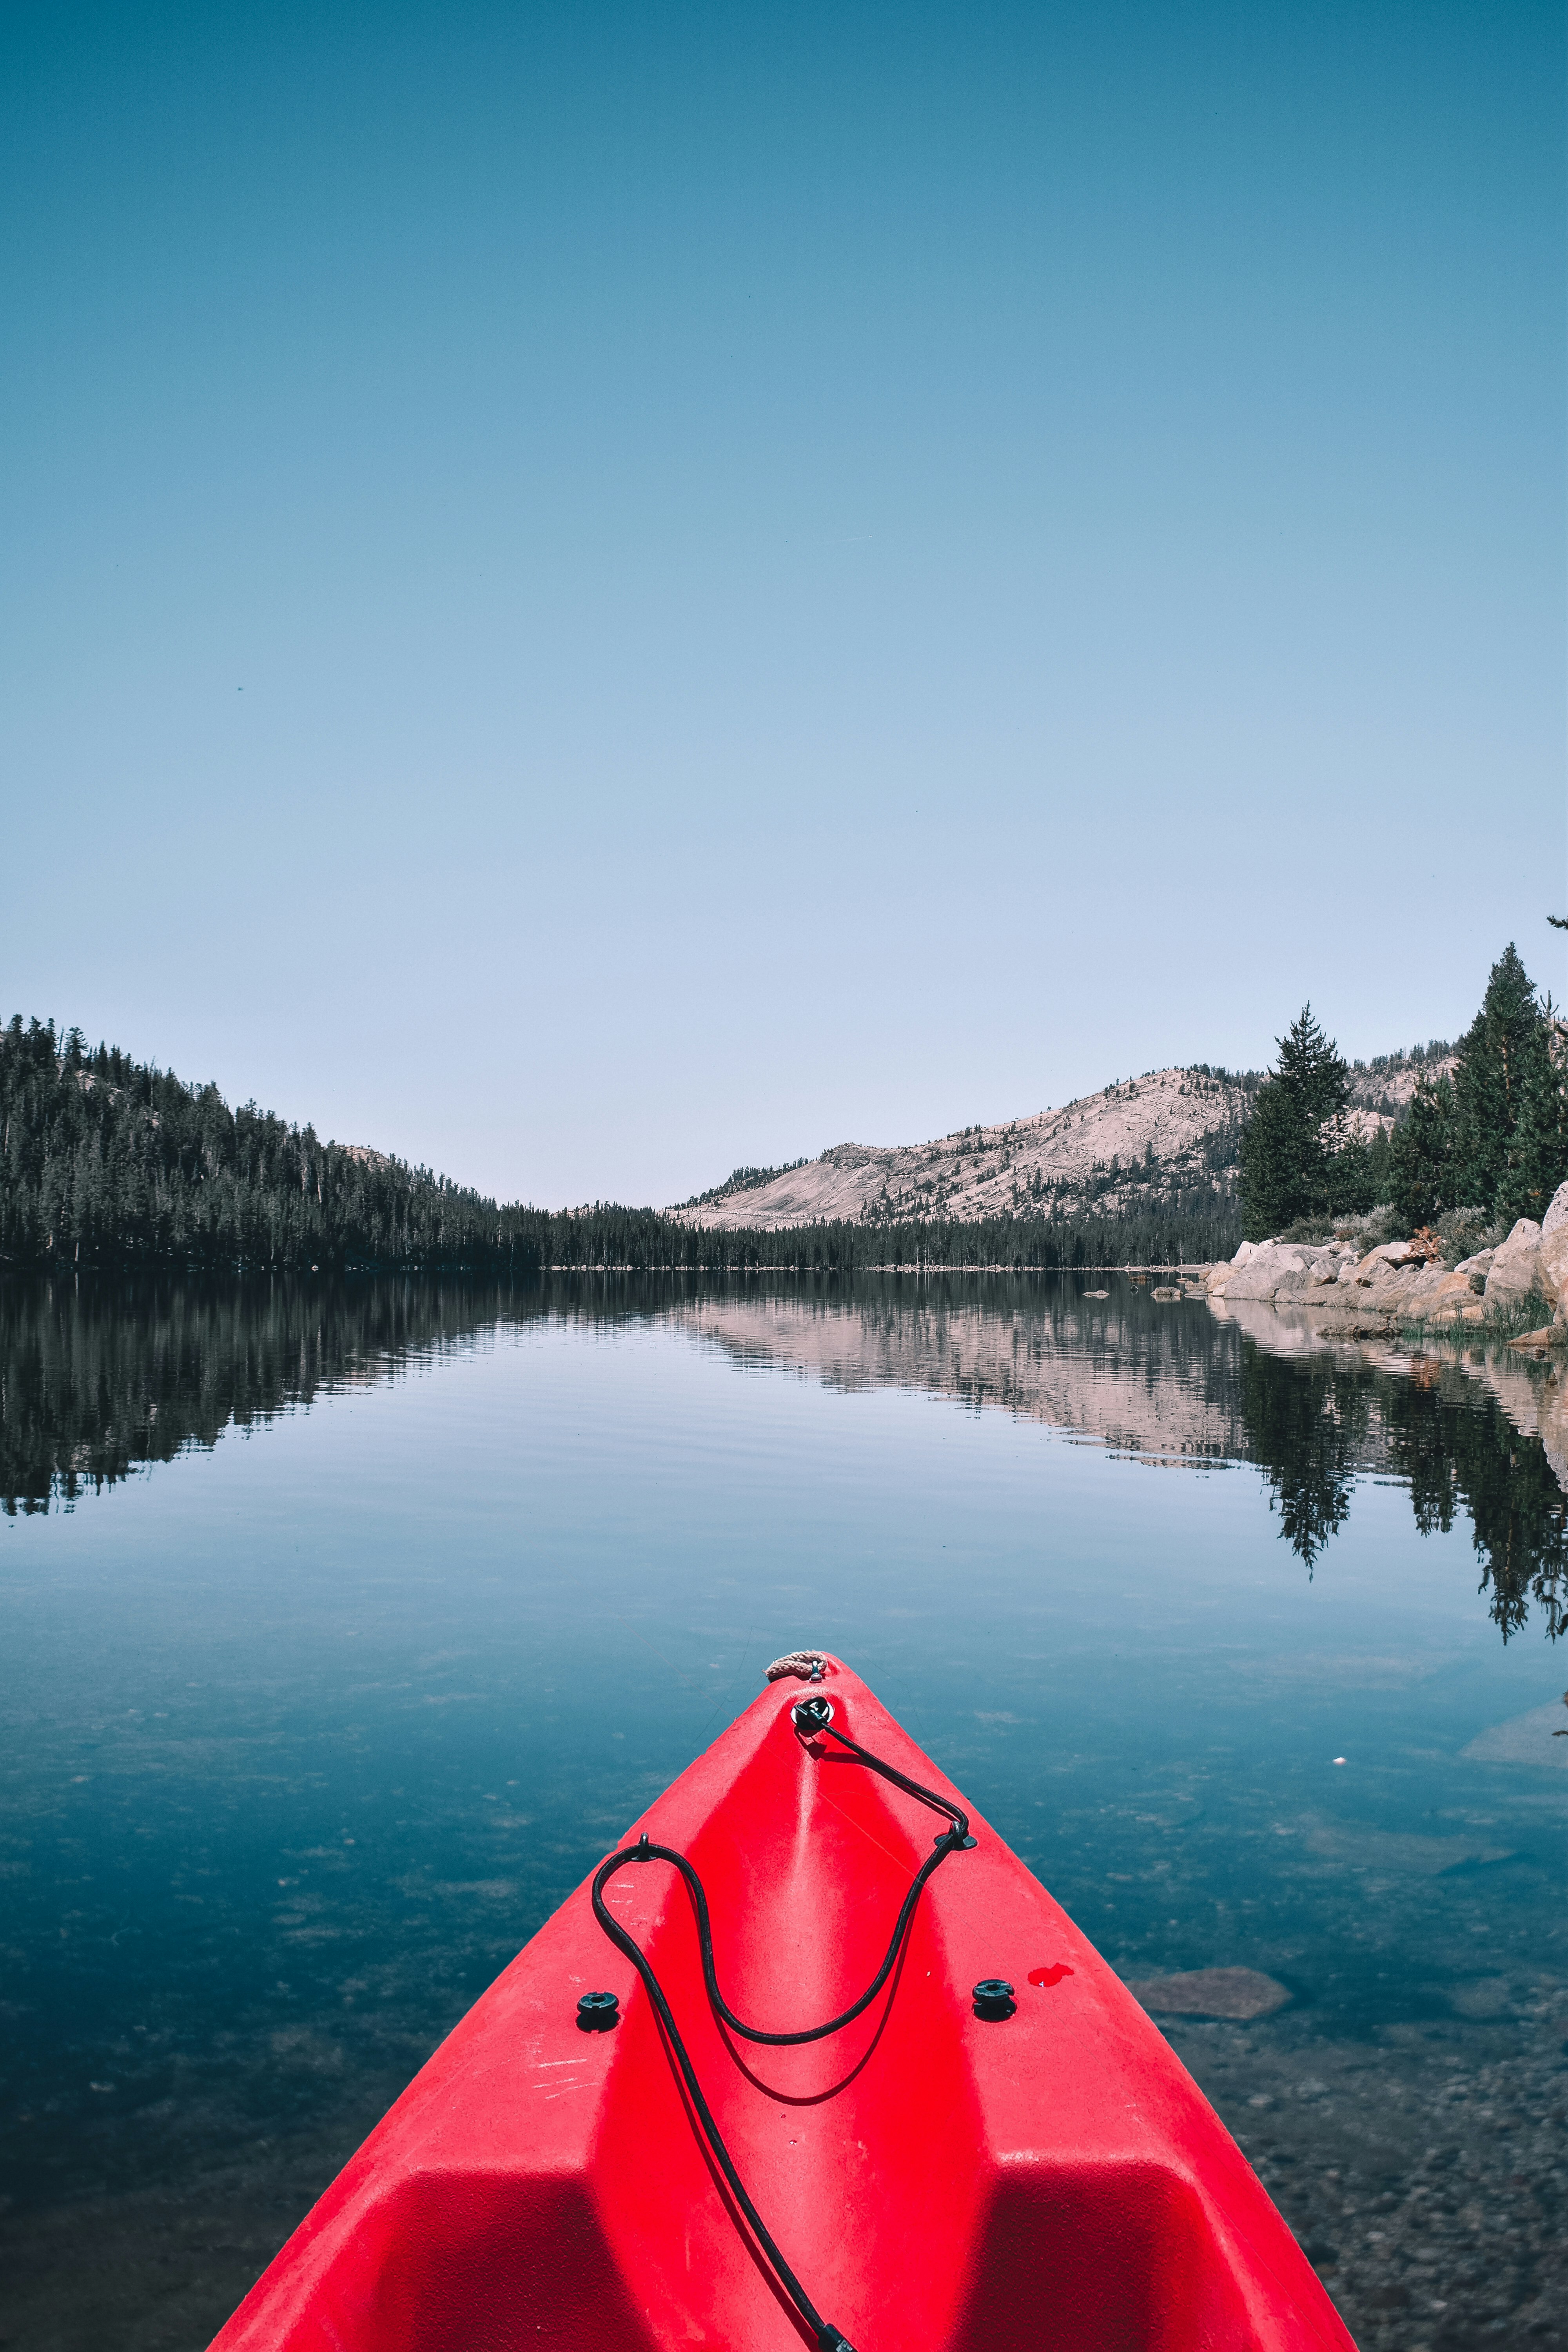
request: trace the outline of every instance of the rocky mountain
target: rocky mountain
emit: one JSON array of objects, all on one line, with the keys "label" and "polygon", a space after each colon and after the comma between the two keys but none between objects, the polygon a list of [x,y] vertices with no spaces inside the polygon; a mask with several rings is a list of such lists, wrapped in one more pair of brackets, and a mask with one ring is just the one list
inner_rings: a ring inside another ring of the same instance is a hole
[{"label": "rocky mountain", "polygon": [[[846,1142],[784,1169],[739,1168],[726,1182],[668,1212],[686,1224],[770,1230],[832,1219],[862,1222],[920,1216],[967,1220],[999,1214],[1112,1214],[1142,1208],[1198,1213],[1235,1195],[1241,1127],[1262,1073],[1237,1074],[1200,1066],[1149,1072],[1057,1108],[994,1125],[968,1127],[923,1144],[883,1147]],[[1431,1047],[1352,1066],[1352,1099],[1362,1132],[1393,1125],[1409,1100],[1419,1076],[1452,1069],[1452,1055],[1436,1040]]]}]

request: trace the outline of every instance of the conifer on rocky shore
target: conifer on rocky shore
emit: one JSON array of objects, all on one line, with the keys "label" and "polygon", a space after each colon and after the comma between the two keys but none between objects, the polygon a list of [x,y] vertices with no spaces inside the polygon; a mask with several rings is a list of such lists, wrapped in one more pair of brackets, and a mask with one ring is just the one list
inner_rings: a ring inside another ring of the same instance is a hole
[{"label": "conifer on rocky shore", "polygon": [[1408,1234],[1467,1207],[1482,1221],[1541,1220],[1556,1190],[1568,1177],[1568,1031],[1548,995],[1538,992],[1513,942],[1492,966],[1482,1004],[1458,1045],[1452,1070],[1420,1076],[1407,1109],[1390,1132],[1365,1139],[1347,1116],[1349,1072],[1307,1005],[1279,1043],[1279,1061],[1258,1091],[1242,1140],[1240,1177],[1245,1239],[1259,1243],[1306,1220],[1356,1216],[1385,1202]]}]

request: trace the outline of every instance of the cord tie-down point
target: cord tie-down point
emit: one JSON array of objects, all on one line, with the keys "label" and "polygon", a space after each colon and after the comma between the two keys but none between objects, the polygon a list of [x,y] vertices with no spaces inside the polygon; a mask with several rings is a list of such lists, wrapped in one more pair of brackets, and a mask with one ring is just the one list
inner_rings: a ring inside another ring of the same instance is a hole
[{"label": "cord tie-down point", "polygon": [[833,1720],[834,1711],[832,1702],[823,1695],[799,1699],[789,1711],[795,1727],[808,1737],[827,1728]]},{"label": "cord tie-down point", "polygon": [[[752,2026],[739,2017],[720,1991],[715,1969],[710,1910],[700,1878],[685,1854],[642,1833],[636,1843],[610,1854],[594,1875],[591,1895],[594,1916],[609,1940],[632,1963],[648,1994],[673,2060],[683,2080],[698,2127],[762,2253],[822,2352],[855,2352],[837,2326],[824,2320],[765,2223],[743,2184],[706,2096],[665,1992],[646,1953],[605,1903],[605,1889],[616,1872],[629,1861],[661,1861],[673,1866],[684,1881],[695,1909],[699,1953],[710,2008],[721,2024],[748,2042],[775,2047],[814,2043],[838,2032],[864,2012],[882,1990],[906,1946],[917,1904],[925,1885],[949,1854],[974,1843],[963,1808],[864,1748],[834,1722],[834,1707],[825,1694],[813,1694],[781,1712],[791,1731],[809,1734],[800,1752],[816,1762],[840,1752],[947,1819],[949,1823],[908,1885],[882,1964],[865,1991],[838,2015],[815,2026],[779,2031]],[[831,1739],[832,1750],[817,1744]]]},{"label": "cord tie-down point", "polygon": [[788,1675],[795,1675],[805,1680],[818,1682],[823,1679],[827,1662],[826,1654],[811,1650],[796,1650],[784,1655],[771,1663],[766,1669],[766,1679],[771,1683]]}]

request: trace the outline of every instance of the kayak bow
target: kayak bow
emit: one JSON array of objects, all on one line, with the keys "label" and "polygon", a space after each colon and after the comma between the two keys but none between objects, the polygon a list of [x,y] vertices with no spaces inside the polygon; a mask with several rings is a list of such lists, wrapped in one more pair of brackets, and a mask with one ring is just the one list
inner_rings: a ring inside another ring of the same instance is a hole
[{"label": "kayak bow", "polygon": [[805,1652],[647,1813],[636,1835],[567,1900],[454,2031],[301,2225],[217,2338],[214,2352],[506,2352],[544,2343],[574,2352],[1353,2352],[1352,2341],[1261,2184],[1157,2029],[1060,1908],[841,1662]]}]

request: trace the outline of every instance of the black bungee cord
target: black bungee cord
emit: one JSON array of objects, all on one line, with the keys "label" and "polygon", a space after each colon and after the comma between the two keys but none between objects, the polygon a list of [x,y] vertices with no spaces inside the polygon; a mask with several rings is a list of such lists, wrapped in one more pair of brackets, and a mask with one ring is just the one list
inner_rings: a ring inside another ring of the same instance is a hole
[{"label": "black bungee cord", "polygon": [[627,1863],[663,1860],[679,1869],[694,1900],[704,1982],[713,2009],[730,2028],[753,2043],[788,2047],[821,2040],[844,2028],[866,2010],[889,1978],[909,1931],[922,1887],[949,1853],[974,1846],[964,1810],[913,1780],[833,1726],[831,1703],[823,1696],[799,1700],[790,1711],[795,1729],[812,1738],[827,1733],[868,1768],[923,1803],[949,1816],[952,1826],[936,1838],[933,1852],[913,1878],[900,1912],[885,1958],[867,1991],[839,2016],[813,2027],[781,2032],[752,2027],[739,2018],[721,1995],[716,1979],[709,1906],[700,1877],[684,1854],[641,1835],[637,1843],[614,1853],[596,1872],[592,1887],[593,1911],[605,1933],[633,1964],[650,1996],[674,2053],[706,2139],[761,2249],[814,2337],[820,2352],[855,2352],[837,2327],[820,2315],[769,2231],[741,2179],[705,2096],[666,1997],[649,1960],[603,1901],[603,1890],[614,1873]]}]

